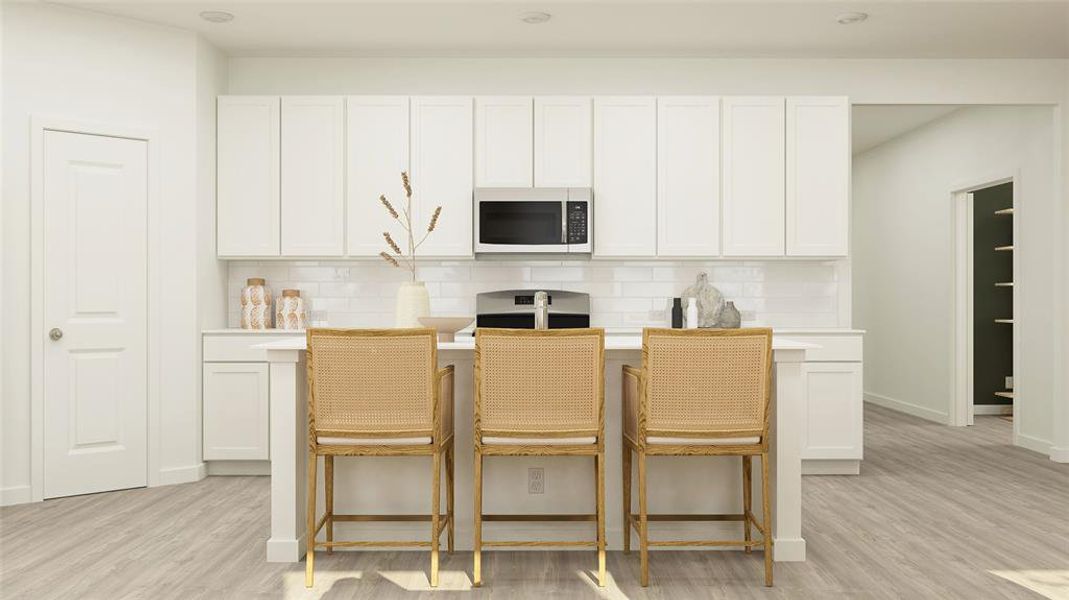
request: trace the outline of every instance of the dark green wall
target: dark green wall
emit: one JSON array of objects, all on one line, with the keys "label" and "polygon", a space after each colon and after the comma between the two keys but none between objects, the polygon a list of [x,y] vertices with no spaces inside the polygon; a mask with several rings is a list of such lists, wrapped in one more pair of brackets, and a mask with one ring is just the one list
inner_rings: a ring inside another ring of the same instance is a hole
[{"label": "dark green wall", "polygon": [[995,323],[995,318],[1011,318],[1013,288],[994,287],[995,282],[1013,281],[1012,252],[994,252],[995,246],[1012,245],[1013,216],[993,214],[997,210],[1013,207],[1013,195],[1012,182],[974,192],[974,404],[1010,404],[1009,400],[994,396],[995,391],[1005,391],[1005,377],[1013,374],[1012,325]]}]

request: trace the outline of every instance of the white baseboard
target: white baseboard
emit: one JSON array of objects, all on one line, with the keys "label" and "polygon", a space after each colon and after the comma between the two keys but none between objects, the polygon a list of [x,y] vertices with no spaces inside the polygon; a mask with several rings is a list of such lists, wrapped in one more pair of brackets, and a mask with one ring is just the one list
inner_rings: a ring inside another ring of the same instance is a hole
[{"label": "white baseboard", "polygon": [[230,460],[216,461],[206,461],[208,476],[268,476],[271,474],[270,469],[270,461],[244,461]]},{"label": "white baseboard", "polygon": [[1052,446],[1050,449],[1050,460],[1059,463],[1069,463],[1069,447],[1062,447]]},{"label": "white baseboard", "polygon": [[973,404],[973,414],[977,416],[986,415],[996,415],[1000,416],[1013,414],[1013,408],[1012,404],[1001,405],[995,404]]},{"label": "white baseboard", "polygon": [[1015,436],[1014,445],[1043,454],[1043,455],[1052,456],[1052,444],[1048,441],[1037,438],[1024,434],[1019,433]]},{"label": "white baseboard", "polygon": [[802,459],[802,475],[860,475],[860,460],[839,460],[817,459]]},{"label": "white baseboard", "polygon": [[32,502],[32,489],[28,484],[23,486],[15,486],[4,488],[0,488],[0,506],[5,506],[28,503]]},{"label": "white baseboard", "polygon": [[202,462],[197,464],[183,467],[177,467],[165,469],[161,469],[159,475],[159,486],[196,482],[204,479],[207,475],[206,464]]},{"label": "white baseboard", "polygon": [[948,424],[948,413],[939,411],[904,401],[869,392],[864,392],[864,400],[873,404],[936,422],[943,424]]}]

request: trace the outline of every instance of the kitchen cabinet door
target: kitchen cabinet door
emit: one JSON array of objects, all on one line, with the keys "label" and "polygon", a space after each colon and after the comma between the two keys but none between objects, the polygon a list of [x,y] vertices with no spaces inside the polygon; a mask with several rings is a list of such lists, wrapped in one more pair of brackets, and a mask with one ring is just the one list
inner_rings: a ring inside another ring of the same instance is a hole
[{"label": "kitchen cabinet door", "polygon": [[589,96],[545,96],[534,98],[534,178],[536,187],[591,187],[592,143],[592,102]]},{"label": "kitchen cabinet door", "polygon": [[443,210],[436,229],[418,251],[421,256],[470,257],[473,253],[472,226],[473,186],[473,121],[472,98],[468,96],[428,96],[411,98],[412,158],[412,174],[416,219],[414,226],[416,236],[423,233],[436,206],[442,206]]},{"label": "kitchen cabinet door", "polygon": [[595,256],[652,256],[656,254],[656,99],[649,97],[599,97],[594,100],[594,226],[593,235]]},{"label": "kitchen cabinet door", "polygon": [[280,251],[280,191],[279,186],[280,140],[279,98],[274,96],[220,96],[217,101],[217,254],[221,257],[262,256],[278,256]]},{"label": "kitchen cabinet door", "polygon": [[859,460],[863,458],[863,405],[862,362],[815,362],[803,364],[805,416],[801,458],[811,460],[828,459]]},{"label": "kitchen cabinet door", "polygon": [[344,252],[344,144],[345,126],[344,103],[341,97],[319,96],[295,96],[281,98],[281,254],[285,256],[341,256]]},{"label": "kitchen cabinet door", "polygon": [[657,255],[662,256],[706,257],[718,255],[720,250],[720,104],[719,97],[664,97],[658,99],[657,130],[658,176],[657,212],[658,216]]},{"label": "kitchen cabinet door", "polygon": [[785,110],[783,97],[724,97],[722,103],[722,175],[723,179],[722,216],[723,255],[728,256],[783,256],[785,252],[785,181],[784,177],[785,157]]},{"label": "kitchen cabinet door", "polygon": [[397,220],[392,218],[380,202],[380,196],[385,195],[396,208],[406,201],[400,173],[409,170],[409,98],[405,96],[354,96],[347,99],[347,236],[348,254],[352,256],[375,256],[387,249],[382,233],[389,231],[399,242],[406,234]]},{"label": "kitchen cabinet door", "polygon": [[791,97],[786,100],[786,234],[787,254],[791,256],[844,256],[848,254],[850,165],[850,106],[846,97]]},{"label": "kitchen cabinet door", "polygon": [[269,460],[269,372],[267,363],[203,363],[203,460]]},{"label": "kitchen cabinet door", "polygon": [[515,187],[526,188],[532,186],[533,155],[533,143],[532,98],[519,96],[498,96],[494,97],[476,97],[475,102],[475,178],[477,187]]}]

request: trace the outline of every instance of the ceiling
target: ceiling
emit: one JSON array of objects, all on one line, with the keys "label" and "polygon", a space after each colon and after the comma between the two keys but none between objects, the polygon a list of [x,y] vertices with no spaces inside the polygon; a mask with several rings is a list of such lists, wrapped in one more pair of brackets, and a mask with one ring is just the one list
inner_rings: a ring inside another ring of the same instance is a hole
[{"label": "ceiling", "polygon": [[[667,56],[834,58],[994,58],[1069,58],[1069,3],[1062,1],[841,2],[676,0],[581,0],[540,2],[513,0],[452,1],[440,0],[337,0],[328,2],[174,1],[139,0],[133,1],[66,0],[55,3],[196,31],[231,55],[480,56]],[[222,24],[206,22],[197,15],[206,9],[233,12],[235,20]],[[838,25],[835,17],[850,10],[870,13],[866,21],[852,25]],[[553,17],[546,23],[530,26],[519,19],[524,11],[545,11]]]},{"label": "ceiling", "polygon": [[854,155],[864,152],[907,133],[963,107],[956,105],[854,105],[852,112],[852,150]]}]

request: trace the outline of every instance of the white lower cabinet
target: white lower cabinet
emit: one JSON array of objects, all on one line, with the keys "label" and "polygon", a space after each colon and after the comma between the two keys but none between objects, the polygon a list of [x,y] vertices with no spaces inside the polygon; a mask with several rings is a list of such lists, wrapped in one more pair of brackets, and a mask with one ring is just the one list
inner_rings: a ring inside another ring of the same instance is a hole
[{"label": "white lower cabinet", "polygon": [[203,460],[267,460],[269,456],[268,437],[269,390],[268,363],[219,363],[205,362],[203,368]]},{"label": "white lower cabinet", "polygon": [[783,336],[821,346],[807,353],[807,362],[803,364],[804,396],[804,425],[802,429],[801,452],[803,474],[858,474],[863,456],[863,380],[862,341],[860,333],[829,335],[797,335],[784,332]]}]

